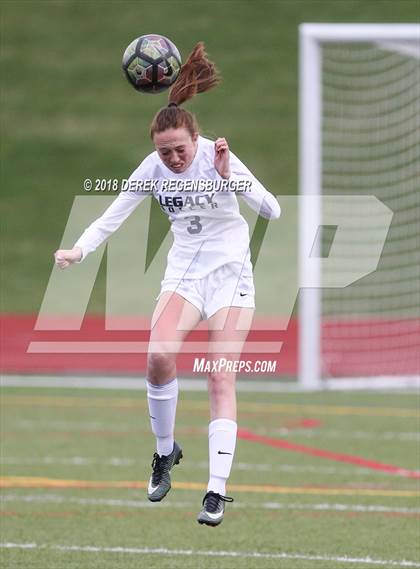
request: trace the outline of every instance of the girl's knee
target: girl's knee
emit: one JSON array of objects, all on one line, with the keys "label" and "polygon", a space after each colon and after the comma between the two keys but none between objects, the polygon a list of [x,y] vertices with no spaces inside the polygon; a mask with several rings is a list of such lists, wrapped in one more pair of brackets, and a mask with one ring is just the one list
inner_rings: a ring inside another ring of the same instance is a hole
[{"label": "girl's knee", "polygon": [[228,373],[221,371],[215,371],[209,373],[208,378],[209,386],[209,390],[214,394],[222,394],[235,388],[235,378],[234,374]]},{"label": "girl's knee", "polygon": [[149,353],[148,358],[148,378],[150,382],[158,384],[162,381],[166,381],[174,376],[175,372],[175,356],[171,354],[155,352],[156,353]]}]

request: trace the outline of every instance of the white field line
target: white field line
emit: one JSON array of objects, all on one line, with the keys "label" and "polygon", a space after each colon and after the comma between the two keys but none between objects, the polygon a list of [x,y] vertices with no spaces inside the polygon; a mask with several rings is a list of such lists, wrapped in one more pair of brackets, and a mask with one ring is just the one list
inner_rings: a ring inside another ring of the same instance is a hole
[{"label": "white field line", "polygon": [[[420,432],[397,432],[393,431],[379,432],[354,431],[317,428],[313,429],[301,428],[264,428],[255,429],[255,432],[262,435],[301,436],[308,438],[318,438],[358,440],[375,440],[407,442],[420,442]],[[127,432],[138,426],[131,423],[117,422],[110,423],[95,421],[60,421],[8,420],[3,422],[3,430],[8,429],[28,430],[91,431]],[[204,427],[196,431],[207,435],[208,429]]]},{"label": "white field line", "polygon": [[[131,377],[59,376],[21,375],[2,375],[0,379],[0,386],[7,387],[21,387],[68,388],[126,390],[145,390],[145,378]],[[398,377],[389,377],[347,378],[324,380],[321,389],[344,391],[349,390],[399,392],[405,393],[418,390],[420,386],[420,376]],[[243,392],[300,392],[304,391],[297,381],[286,381],[279,379],[268,381],[237,379],[237,390]],[[180,388],[185,391],[207,391],[207,380],[198,378],[179,379]]]},{"label": "white field line", "polygon": [[376,559],[369,557],[360,558],[348,556],[308,555],[297,553],[276,553],[233,551],[217,551],[184,549],[146,548],[112,547],[65,545],[53,545],[30,543],[0,543],[0,548],[7,549],[23,549],[30,550],[39,549],[56,551],[77,552],[108,553],[143,555],[151,554],[176,556],[199,557],[221,557],[242,558],[265,559],[294,560],[300,560],[370,565],[383,566],[407,567],[420,568],[420,563],[404,560],[386,560]]},{"label": "white field line", "polygon": [[285,428],[273,429],[256,429],[256,434],[272,434],[285,436],[298,434],[300,436],[311,438],[345,439],[352,440],[376,440],[391,441],[395,440],[401,442],[420,442],[420,432],[389,432],[377,433],[362,431],[325,430],[322,427],[318,429],[289,429]]},{"label": "white field line", "polygon": [[[145,378],[109,377],[100,377],[88,376],[84,377],[74,376],[67,376],[63,377],[57,376],[39,376],[32,375],[28,376],[0,376],[0,387],[19,387],[58,388],[96,389],[119,390],[125,390],[144,391],[146,388]],[[236,383],[237,390],[241,392],[300,392],[302,388],[294,381],[284,381],[280,380],[266,381],[244,380],[239,379]],[[207,380],[201,379],[194,378],[190,379],[178,379],[179,386],[182,391],[196,391],[200,392],[208,390]],[[403,389],[405,393],[404,385],[398,389]]]},{"label": "white field line", "polygon": [[[48,456],[38,458],[29,458],[9,457],[3,456],[0,461],[1,465],[28,466],[33,466],[50,465],[55,466],[60,465],[80,467],[89,466],[103,466],[120,468],[133,466],[138,467],[142,465],[143,461],[127,458],[113,457],[103,460],[78,456],[65,458]],[[389,476],[388,473],[360,467],[355,467],[351,469],[335,467],[319,467],[310,465],[302,466],[298,466],[290,464],[283,464],[277,465],[265,463],[254,463],[234,462],[233,469],[240,471],[263,472],[300,473],[307,473],[329,475],[376,476]],[[207,461],[194,462],[183,459],[183,465],[187,468],[196,468],[208,470],[209,466]]]},{"label": "white field line", "polygon": [[[166,500],[158,505],[154,504],[147,500],[134,500],[66,497],[56,494],[46,493],[44,494],[27,495],[15,494],[6,494],[1,497],[1,503],[31,503],[54,504],[67,504],[71,503],[86,506],[98,506],[115,507],[133,509],[174,508],[184,509],[197,507],[197,503],[190,501],[174,501]],[[338,503],[319,503],[311,504],[272,502],[246,502],[236,501],[229,508],[237,509],[288,510],[319,511],[353,512],[364,513],[385,513],[408,514],[420,514],[420,508],[398,507],[391,507],[383,505],[344,504]]]}]

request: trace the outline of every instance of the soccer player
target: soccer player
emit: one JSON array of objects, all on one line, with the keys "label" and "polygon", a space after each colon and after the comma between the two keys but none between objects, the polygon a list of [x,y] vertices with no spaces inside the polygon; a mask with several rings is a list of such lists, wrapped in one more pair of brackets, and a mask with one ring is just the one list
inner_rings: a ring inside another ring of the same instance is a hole
[{"label": "soccer player", "polygon": [[[201,41],[190,54],[169,94],[169,104],[157,113],[151,124],[151,136],[155,150],[142,161],[129,180],[130,191],[122,191],[104,214],[87,228],[71,250],[58,250],[55,254],[55,262],[61,269],[82,260],[116,230],[149,193],[135,188],[138,181],[156,179],[159,183],[153,193],[170,220],[174,241],[169,253],[166,271],[152,319],[147,369],[147,396],[152,430],[157,440],[148,489],[149,501],[161,501],[171,488],[170,470],[182,457],[182,449],[174,439],[174,430],[178,391],[176,356],[186,336],[203,319],[207,320],[209,332],[209,352],[212,361],[218,362],[223,358],[233,362],[238,360],[252,321],[254,306],[254,289],[249,247],[249,228],[239,210],[236,193],[252,208],[268,220],[280,217],[280,208],[277,201],[230,150],[224,137],[213,141],[200,136],[195,116],[179,106],[199,93],[205,92],[219,83],[220,77],[214,65],[208,58]],[[223,520],[225,503],[233,500],[226,496],[226,483],[230,474],[237,437],[235,372],[217,368],[207,376],[210,407],[209,442],[209,482],[198,518],[198,523],[216,526]],[[183,192],[180,183],[201,183],[193,191]],[[168,184],[178,182],[177,191],[167,192]]]}]

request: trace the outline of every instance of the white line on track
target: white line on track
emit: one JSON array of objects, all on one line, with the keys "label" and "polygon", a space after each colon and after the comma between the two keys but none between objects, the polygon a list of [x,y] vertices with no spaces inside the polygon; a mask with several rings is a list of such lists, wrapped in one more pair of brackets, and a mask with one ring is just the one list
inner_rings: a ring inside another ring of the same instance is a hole
[{"label": "white line on track", "polygon": [[[31,375],[21,376],[5,375],[0,377],[0,387],[16,387],[55,388],[98,389],[144,391],[146,388],[146,382],[144,377],[115,377],[75,376],[41,376]],[[289,382],[279,380],[267,381],[243,380],[239,379],[236,383],[237,390],[245,392],[298,392],[302,390],[295,381]],[[208,390],[207,379],[191,378],[189,379],[179,379],[178,381],[181,391],[194,391],[205,392]]]},{"label": "white line on track", "polygon": [[[182,508],[186,509],[198,505],[194,502],[188,501],[174,501],[166,500],[158,505],[154,504],[149,501],[116,499],[88,498],[67,497],[56,494],[48,493],[44,494],[25,495],[17,494],[6,494],[1,497],[1,502],[6,503],[30,503],[57,504],[70,503],[89,506],[91,505],[98,506],[121,507],[138,509],[162,507],[175,508]],[[398,507],[391,507],[383,505],[372,505],[328,503],[303,504],[275,502],[250,502],[234,501],[236,502],[230,507],[234,509],[241,508],[251,509],[284,510],[327,511],[374,513],[420,514],[420,508]]]},{"label": "white line on track", "polygon": [[[0,386],[7,387],[81,388],[89,389],[145,390],[145,378],[130,377],[61,376],[17,375],[5,375],[0,378]],[[407,393],[408,391],[417,392],[420,387],[420,376],[404,377],[392,377],[347,378],[333,379],[324,381],[321,389],[336,390],[354,390],[396,392]],[[236,383],[237,391],[248,392],[303,392],[297,381],[288,381],[277,379],[269,381],[245,379],[239,379]],[[179,379],[180,388],[184,391],[207,391],[207,380],[198,378]]]},{"label": "white line on track", "polygon": [[233,551],[216,551],[183,549],[112,547],[59,545],[53,545],[30,543],[0,543],[0,548],[7,549],[25,549],[32,550],[37,549],[61,551],[74,552],[113,553],[122,554],[153,555],[152,554],[176,556],[201,557],[229,557],[238,558],[298,560],[318,561],[327,562],[374,565],[381,566],[410,567],[420,568],[420,563],[404,560],[385,560],[368,557],[360,558],[347,556],[308,555],[297,553],[276,553]]}]

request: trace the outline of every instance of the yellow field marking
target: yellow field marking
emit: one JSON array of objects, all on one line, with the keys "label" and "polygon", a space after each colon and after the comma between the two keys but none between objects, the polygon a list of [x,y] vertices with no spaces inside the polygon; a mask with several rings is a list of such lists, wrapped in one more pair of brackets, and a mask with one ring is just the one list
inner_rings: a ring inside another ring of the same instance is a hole
[{"label": "yellow field marking", "polygon": [[[319,415],[342,415],[404,417],[420,417],[420,411],[414,408],[382,407],[367,407],[303,404],[280,404],[240,402],[240,410],[246,412],[262,413],[266,414],[270,413],[295,414],[309,413]],[[2,405],[19,406],[71,407],[79,408],[84,407],[118,408],[125,409],[146,409],[146,404],[145,398],[130,399],[126,398],[100,398],[78,397],[71,396],[67,397],[37,396],[2,396]],[[208,403],[203,401],[184,400],[180,401],[180,409],[193,410],[208,410]]]},{"label": "yellow field marking", "polygon": [[[365,488],[343,488],[293,487],[270,485],[258,485],[230,484],[228,489],[234,492],[262,493],[273,494],[331,495],[399,497],[420,497],[420,491],[412,490],[393,490]],[[25,477],[7,476],[0,478],[0,488],[50,488],[73,489],[100,489],[117,488],[128,489],[132,488],[147,489],[148,481],[99,481],[55,479],[39,477]],[[207,487],[205,484],[192,482],[175,482],[171,485],[176,489],[205,491]]]}]

